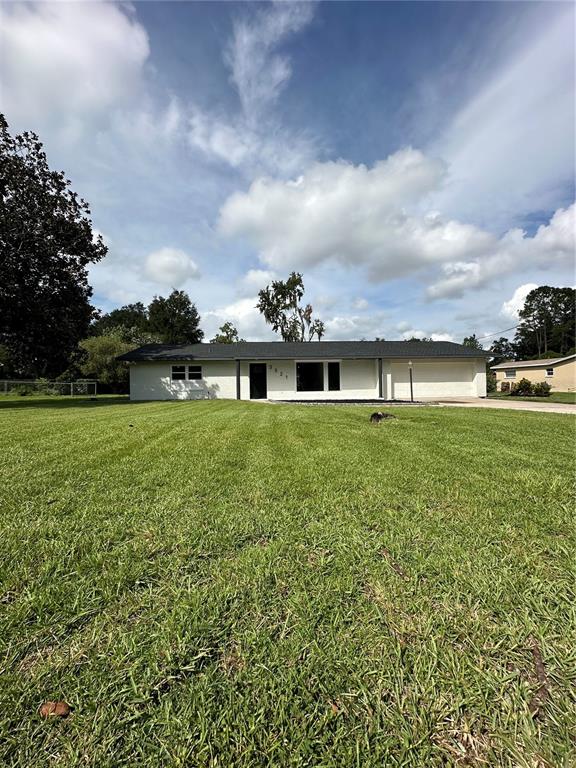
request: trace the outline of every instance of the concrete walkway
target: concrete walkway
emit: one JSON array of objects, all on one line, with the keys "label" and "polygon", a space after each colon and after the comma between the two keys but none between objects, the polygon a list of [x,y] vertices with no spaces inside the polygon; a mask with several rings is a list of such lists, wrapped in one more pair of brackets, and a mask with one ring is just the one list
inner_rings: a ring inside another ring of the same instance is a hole
[{"label": "concrete walkway", "polygon": [[479,408],[494,408],[552,413],[571,414],[576,415],[576,405],[572,404],[550,403],[540,403],[525,401],[517,401],[500,399],[478,398],[452,398],[454,399],[439,400],[433,401],[441,406]]}]

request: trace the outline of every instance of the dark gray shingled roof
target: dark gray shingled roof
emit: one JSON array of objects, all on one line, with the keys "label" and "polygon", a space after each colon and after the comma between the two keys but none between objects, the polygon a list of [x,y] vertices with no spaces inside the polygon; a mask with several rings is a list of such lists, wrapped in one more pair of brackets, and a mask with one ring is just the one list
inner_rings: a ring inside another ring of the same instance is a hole
[{"label": "dark gray shingled roof", "polygon": [[318,342],[240,342],[232,344],[188,344],[176,345],[148,344],[120,356],[118,360],[131,362],[144,361],[230,360],[306,359],[379,358],[427,358],[434,357],[467,358],[488,357],[488,353],[451,342],[441,341],[424,342],[390,341],[322,341]]}]

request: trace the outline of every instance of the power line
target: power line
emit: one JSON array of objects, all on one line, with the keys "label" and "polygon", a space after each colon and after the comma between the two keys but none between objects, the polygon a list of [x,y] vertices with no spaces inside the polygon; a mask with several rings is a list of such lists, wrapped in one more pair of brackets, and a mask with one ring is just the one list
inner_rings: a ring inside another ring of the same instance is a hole
[{"label": "power line", "polygon": [[479,337],[477,340],[479,341],[490,338],[499,334],[518,328],[520,324],[518,324],[510,328],[506,329],[490,334],[487,335],[483,337]]}]

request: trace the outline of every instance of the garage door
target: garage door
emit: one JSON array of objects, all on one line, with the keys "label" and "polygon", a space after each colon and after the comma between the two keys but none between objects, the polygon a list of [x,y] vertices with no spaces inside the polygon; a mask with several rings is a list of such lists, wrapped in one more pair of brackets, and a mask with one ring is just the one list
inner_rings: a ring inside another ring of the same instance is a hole
[{"label": "garage door", "polygon": [[[413,386],[415,399],[424,398],[472,396],[476,394],[474,387],[474,363],[467,361],[449,361],[443,362],[413,361]],[[392,385],[393,399],[406,400],[410,399],[409,369],[407,361],[392,362]]]}]

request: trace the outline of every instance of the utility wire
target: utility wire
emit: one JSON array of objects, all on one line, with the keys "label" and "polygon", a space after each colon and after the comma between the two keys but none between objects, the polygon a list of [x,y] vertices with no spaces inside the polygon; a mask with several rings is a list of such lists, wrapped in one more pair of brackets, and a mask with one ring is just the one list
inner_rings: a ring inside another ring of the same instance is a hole
[{"label": "utility wire", "polygon": [[499,334],[518,328],[520,324],[519,324],[507,329],[506,329],[490,334],[487,335],[483,337],[479,337],[477,340],[479,341],[490,338]]}]

